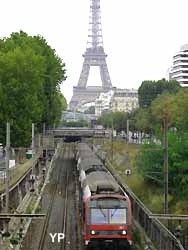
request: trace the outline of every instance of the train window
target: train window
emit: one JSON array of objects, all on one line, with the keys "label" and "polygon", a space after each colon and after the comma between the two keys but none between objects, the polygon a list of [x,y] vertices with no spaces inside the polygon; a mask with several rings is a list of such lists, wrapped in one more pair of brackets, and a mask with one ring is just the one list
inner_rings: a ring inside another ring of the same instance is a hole
[{"label": "train window", "polygon": [[92,208],[90,212],[90,223],[93,224],[126,224],[127,222],[127,209],[105,209],[101,208],[97,209],[96,208]]},{"label": "train window", "polygon": [[94,207],[99,208],[97,207],[110,208],[126,208],[128,207],[128,203],[125,199],[109,198],[98,198],[100,199],[92,200],[91,200],[89,205],[90,207]]},{"label": "train window", "polygon": [[110,197],[112,198],[103,198],[105,197],[101,198],[90,200],[89,204],[90,212],[89,210],[89,215],[90,219],[89,220],[91,224],[127,224],[128,208],[128,204],[127,200],[123,199],[116,198]]},{"label": "train window", "polygon": [[108,209],[91,209],[91,224],[108,224]]},{"label": "train window", "polygon": [[119,224],[123,223],[123,224],[127,222],[126,218],[127,210],[128,209],[109,209],[109,218],[110,222],[108,223],[113,224]]}]

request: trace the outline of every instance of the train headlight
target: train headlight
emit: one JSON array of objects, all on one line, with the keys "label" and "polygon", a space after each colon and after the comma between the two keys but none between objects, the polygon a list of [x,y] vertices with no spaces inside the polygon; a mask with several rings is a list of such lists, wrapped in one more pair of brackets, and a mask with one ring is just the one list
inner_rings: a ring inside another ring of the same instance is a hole
[{"label": "train headlight", "polygon": [[95,231],[93,229],[91,232],[92,235],[95,235]]},{"label": "train headlight", "polygon": [[127,234],[126,230],[123,230],[122,233],[122,235],[126,235]]}]

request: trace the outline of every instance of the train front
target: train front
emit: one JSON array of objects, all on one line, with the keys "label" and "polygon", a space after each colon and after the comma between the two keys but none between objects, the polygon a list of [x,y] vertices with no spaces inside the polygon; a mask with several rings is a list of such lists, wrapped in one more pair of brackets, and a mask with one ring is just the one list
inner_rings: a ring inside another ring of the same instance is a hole
[{"label": "train front", "polygon": [[117,195],[94,195],[87,199],[85,203],[85,242],[89,249],[91,248],[96,249],[102,248],[107,246],[108,249],[131,249],[132,239],[132,216],[130,200],[127,196]]}]

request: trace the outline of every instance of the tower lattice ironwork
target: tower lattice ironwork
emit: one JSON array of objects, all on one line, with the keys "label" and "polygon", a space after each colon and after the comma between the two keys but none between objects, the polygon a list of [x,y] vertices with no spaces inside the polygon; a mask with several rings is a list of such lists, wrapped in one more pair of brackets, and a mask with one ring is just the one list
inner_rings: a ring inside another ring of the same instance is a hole
[{"label": "tower lattice ironwork", "polygon": [[[102,30],[101,19],[100,0],[90,0],[90,8],[89,27],[88,34],[87,47],[85,53],[83,54],[84,60],[79,80],[77,86],[73,88],[73,96],[69,105],[71,109],[75,109],[77,105],[81,103],[85,103],[94,101],[101,92],[105,92],[109,91],[112,87],[112,85],[106,61],[107,56],[104,51],[103,42]],[[98,66],[100,70],[100,74],[101,78],[102,86],[87,86],[90,69],[93,66]]]}]

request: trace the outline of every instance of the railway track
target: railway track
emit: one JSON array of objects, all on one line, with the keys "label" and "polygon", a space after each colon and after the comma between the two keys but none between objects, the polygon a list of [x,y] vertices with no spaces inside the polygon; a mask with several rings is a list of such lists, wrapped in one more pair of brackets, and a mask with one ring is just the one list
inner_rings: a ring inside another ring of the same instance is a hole
[{"label": "railway track", "polygon": [[39,244],[38,250],[42,250],[44,246],[45,239],[47,232],[48,227],[51,214],[52,210],[55,197],[55,196],[57,189],[57,184],[56,184],[53,191],[50,203],[48,209],[45,220],[41,236]]},{"label": "railway track", "polygon": [[[83,249],[82,243],[81,232],[80,220],[79,207],[78,179],[76,171],[76,167],[72,168],[74,169],[69,168],[69,178],[67,179],[66,200],[65,214],[64,227],[63,231],[66,237],[63,245],[61,250],[79,250]],[[73,158],[73,154],[72,157],[70,158]]]},{"label": "railway track", "polygon": [[[65,144],[64,151],[57,160],[53,169],[51,178],[45,189],[41,204],[42,212],[46,214],[46,216],[43,222],[34,220],[26,238],[23,250],[83,250],[82,242],[81,223],[80,224],[81,217],[79,213],[79,202],[78,179],[76,170],[76,166],[74,156],[74,144]],[[58,243],[58,234],[64,235],[64,239],[61,239]],[[53,242],[51,235],[55,236]]]},{"label": "railway track", "polygon": [[[54,176],[51,184],[50,185],[50,194],[44,197],[43,206],[46,207],[47,202],[46,217],[43,226],[37,250],[66,250],[81,250],[82,248],[81,229],[80,224],[79,211],[78,186],[78,182],[76,174],[76,168],[74,158],[73,145],[66,145],[65,147],[63,157],[58,158],[58,163],[56,169],[54,169],[55,173],[53,173]],[[58,236],[60,237],[58,242]],[[52,236],[54,237],[52,240]]]},{"label": "railway track", "polygon": [[44,250],[53,249],[62,250],[64,249],[65,241],[62,236],[65,235],[66,216],[67,212],[67,192],[69,175],[68,174],[68,168],[67,164],[70,158],[71,148],[70,146],[66,146],[64,152],[63,158],[61,158],[57,166],[56,174],[56,181],[50,196],[50,200],[47,211],[47,215],[44,223],[40,239],[39,244],[38,250]]}]

